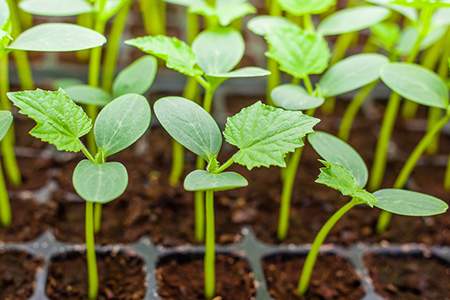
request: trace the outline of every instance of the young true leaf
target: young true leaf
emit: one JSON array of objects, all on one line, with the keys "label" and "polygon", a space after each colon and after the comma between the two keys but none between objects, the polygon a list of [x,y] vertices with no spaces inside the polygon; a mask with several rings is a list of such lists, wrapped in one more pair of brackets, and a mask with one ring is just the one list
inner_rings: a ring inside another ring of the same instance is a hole
[{"label": "young true leaf", "polygon": [[74,16],[78,15],[92,12],[93,8],[88,1],[84,0],[25,0],[19,2],[19,6],[22,10],[26,12],[34,15],[47,16],[56,16],[60,17],[69,16]]},{"label": "young true leaf", "polygon": [[38,124],[29,132],[33,136],[51,144],[55,145],[58,150],[76,152],[82,150],[82,145],[80,138],[88,133],[92,126],[92,122],[80,106],[76,105],[63,90],[53,91],[45,91],[38,89],[33,91],[11,92],[7,94],[9,99],[21,110],[19,112],[33,119]]},{"label": "young true leaf", "polygon": [[448,105],[448,89],[445,83],[441,78],[431,71],[418,65],[405,63],[391,63],[384,66],[381,71],[381,78],[386,85],[400,95],[412,101],[428,106],[446,109]]},{"label": "young true leaf", "polygon": [[332,66],[320,79],[319,83],[321,94],[325,97],[333,97],[359,88],[379,78],[381,68],[390,61],[385,56],[378,54],[358,54],[349,57]]},{"label": "young true leaf", "polygon": [[368,6],[361,6],[357,7],[340,10],[324,19],[318,27],[318,32],[324,35],[335,35],[363,30],[372,26],[384,20],[390,15],[390,11],[387,9],[382,7]]},{"label": "young true leaf", "polygon": [[312,32],[304,31],[299,28],[285,27],[281,27],[276,29],[269,31],[266,37],[270,47],[266,55],[279,63],[281,70],[297,78],[302,78],[307,75],[312,74],[319,74],[324,71],[328,64],[330,54],[327,43],[322,36]]},{"label": "young true leaf", "polygon": [[78,85],[74,85],[64,88],[64,90],[71,99],[76,102],[82,104],[87,104],[99,106],[103,106],[111,101],[111,95],[102,89],[97,87],[90,86],[85,84]]},{"label": "young true leaf", "polygon": [[117,97],[122,95],[131,93],[140,94],[144,94],[152,85],[156,75],[158,65],[156,59],[151,56],[143,56],[128,66],[119,73],[115,79],[112,87],[113,97]]},{"label": "young true leaf", "polygon": [[203,170],[194,170],[186,176],[184,182],[184,186],[185,190],[190,191],[204,191],[208,190],[217,191],[222,191],[234,189],[247,186],[248,184],[247,180],[241,175],[235,172],[225,172],[217,174],[211,173],[207,171]]},{"label": "young true leaf", "polygon": [[336,0],[279,0],[280,5],[282,9],[293,15],[315,14],[319,14],[325,12],[333,6],[336,5]]},{"label": "young true leaf", "polygon": [[449,206],[443,201],[435,197],[428,195],[416,192],[398,189],[383,189],[375,192],[374,194],[378,201],[376,202],[375,206],[386,211],[396,214],[408,216],[430,216],[440,214],[446,212]]},{"label": "young true leaf", "polygon": [[233,155],[233,161],[247,167],[249,169],[262,166],[268,167],[273,165],[283,167],[286,165],[284,159],[288,152],[292,152],[297,148],[303,146],[302,138],[313,131],[313,127],[320,121],[296,111],[287,111],[257,102],[255,104],[243,109],[237,114],[227,119],[224,135],[227,142],[239,148],[239,151]]},{"label": "young true leaf", "polygon": [[60,23],[47,23],[35,26],[25,31],[21,34],[7,47],[14,50],[58,52],[75,51],[93,48],[101,46],[106,43],[106,38],[97,32],[88,28],[72,24]]},{"label": "young true leaf", "polygon": [[178,142],[188,149],[204,159],[208,161],[215,159],[220,150],[222,143],[222,136],[219,128],[217,124],[210,114],[197,104],[191,101],[181,97],[164,97],[155,102],[154,109],[155,113],[159,121],[166,131]]},{"label": "young true leaf", "polygon": [[368,178],[368,170],[361,156],[349,145],[333,135],[323,132],[314,132],[308,136],[308,141],[317,153],[325,160],[329,162],[341,165],[351,171],[358,184],[358,186],[362,188],[366,185]]},{"label": "young true leaf", "polygon": [[297,85],[291,84],[285,84],[277,87],[272,90],[271,95],[273,103],[277,106],[287,110],[306,110],[315,108],[319,107],[326,101],[322,98],[309,95],[307,91],[302,87]]},{"label": "young true leaf", "polygon": [[254,77],[258,77],[270,75],[270,71],[257,67],[244,67],[233,71],[222,73],[210,74],[211,77],[224,78],[235,78]]},{"label": "young true leaf", "polygon": [[4,138],[8,131],[13,121],[13,117],[10,111],[0,111],[0,141]]},{"label": "young true leaf", "polygon": [[88,160],[83,160],[79,162],[74,171],[72,181],[77,194],[86,201],[104,204],[113,200],[120,196],[125,190],[128,184],[128,175],[125,166],[118,162],[108,162],[100,164],[96,164]]},{"label": "young true leaf", "polygon": [[126,148],[132,144],[143,135],[150,125],[151,116],[150,107],[145,97],[137,94],[127,94],[117,98],[104,107],[99,114],[94,125],[94,132],[96,143],[99,149],[105,156],[109,156],[118,152]]},{"label": "young true leaf", "polygon": [[276,28],[283,27],[291,27],[295,28],[298,26],[284,17],[275,16],[261,15],[262,16],[257,16],[251,19],[247,24],[248,29],[254,33],[261,36],[265,36],[267,34],[272,30],[276,30]]},{"label": "young true leaf", "polygon": [[136,47],[144,52],[152,55],[164,60],[166,62],[166,66],[188,76],[196,77],[203,74],[202,70],[200,70],[196,64],[196,57],[190,46],[177,38],[164,36],[158,35],[160,36],[151,36],[141,37],[125,41],[126,44]]}]

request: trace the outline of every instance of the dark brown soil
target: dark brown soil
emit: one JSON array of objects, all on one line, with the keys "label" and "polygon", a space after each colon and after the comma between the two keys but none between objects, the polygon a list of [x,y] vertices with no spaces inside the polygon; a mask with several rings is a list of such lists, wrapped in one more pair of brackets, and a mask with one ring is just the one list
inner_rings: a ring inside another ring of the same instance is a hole
[{"label": "dark brown soil", "polygon": [[36,272],[43,262],[27,253],[16,251],[8,251],[6,252],[0,252],[0,299],[5,300],[26,300],[30,298],[33,293],[34,288]]},{"label": "dark brown soil", "polygon": [[275,300],[305,299],[312,300],[360,300],[364,295],[364,290],[362,289],[360,280],[350,264],[344,258],[333,255],[322,255],[318,258],[311,280],[309,289],[304,297],[300,297],[296,293],[299,278],[305,258],[296,256],[286,255],[278,255],[264,259],[263,266],[269,292]]},{"label": "dark brown soil", "polygon": [[427,258],[421,255],[413,256],[369,255],[365,257],[365,261],[369,269],[376,291],[388,300],[400,299],[405,300],[446,300],[450,299],[450,287],[449,283],[450,275],[450,266],[446,263],[436,258]]},{"label": "dark brown soil", "polygon": [[[140,258],[120,252],[116,253],[107,253],[97,254],[97,259],[99,279],[99,288],[98,299],[131,300],[144,299],[146,289],[144,263]],[[87,276],[85,255],[77,252],[73,252],[53,258],[50,264],[46,287],[46,293],[49,299],[59,300],[61,299],[70,300],[87,299]]]},{"label": "dark brown soil", "polygon": [[[203,262],[202,258],[187,255],[181,256],[171,256],[163,258],[159,263],[156,272],[156,277],[158,288],[158,293],[161,299],[170,300],[193,300],[204,299],[203,288],[204,290]],[[216,273],[216,299],[230,300],[243,299],[254,299],[256,293],[254,279],[252,274],[246,261],[233,256],[217,255],[215,267]]]},{"label": "dark brown soil", "polygon": [[[37,157],[33,158],[29,157],[22,157],[18,156],[17,158],[22,178],[22,184],[19,186],[13,186],[9,183],[7,184],[9,189],[18,191],[31,190],[36,190],[41,188],[45,186],[48,182],[51,176],[51,170],[54,166],[51,158]],[[7,177],[5,173],[6,181]]]}]

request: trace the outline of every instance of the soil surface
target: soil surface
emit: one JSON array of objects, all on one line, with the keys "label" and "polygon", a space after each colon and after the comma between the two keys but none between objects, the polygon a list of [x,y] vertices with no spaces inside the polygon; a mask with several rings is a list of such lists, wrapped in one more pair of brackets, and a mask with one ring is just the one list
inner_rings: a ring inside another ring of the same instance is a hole
[{"label": "soil surface", "polygon": [[[118,253],[97,253],[97,263],[99,278],[99,290],[97,299],[132,300],[144,299],[146,289],[144,263],[140,258],[120,252]],[[72,300],[87,299],[87,276],[85,255],[77,252],[72,252],[53,258],[50,264],[46,287],[46,293],[49,299],[59,300],[63,299],[68,300]]]},{"label": "soil surface", "polygon": [[36,270],[43,264],[40,260],[35,258],[28,253],[16,251],[7,251],[5,252],[0,252],[0,299],[5,300],[26,300],[30,298],[34,290]]},{"label": "soil surface", "polygon": [[[158,293],[161,299],[172,300],[193,300],[204,299],[204,279],[203,262],[202,258],[189,255],[178,256],[174,255],[161,259],[156,270],[156,277],[158,288]],[[256,292],[253,275],[246,261],[238,257],[221,255],[216,256],[216,299],[228,300],[247,299],[254,299]]]},{"label": "soil surface", "polygon": [[360,280],[350,264],[344,258],[333,255],[322,255],[318,258],[311,280],[309,288],[304,297],[300,297],[296,293],[299,278],[305,258],[291,255],[278,255],[264,259],[263,266],[270,295],[276,300],[304,299],[313,300],[361,300],[365,293],[361,286]]},{"label": "soil surface", "polygon": [[450,287],[449,283],[450,273],[450,265],[436,258],[427,258],[421,255],[413,256],[370,255],[364,257],[372,279],[377,292],[388,300],[400,299],[405,300],[446,300],[450,299]]}]

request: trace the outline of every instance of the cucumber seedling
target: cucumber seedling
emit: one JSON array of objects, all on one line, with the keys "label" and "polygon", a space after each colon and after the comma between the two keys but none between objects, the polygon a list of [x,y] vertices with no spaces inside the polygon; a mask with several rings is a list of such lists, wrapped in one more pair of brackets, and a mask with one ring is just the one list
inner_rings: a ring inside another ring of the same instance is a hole
[{"label": "cucumber seedling", "polygon": [[[143,96],[135,94],[127,94],[119,97],[107,104],[98,116],[93,127],[92,121],[88,116],[63,90],[53,91],[45,91],[38,89],[33,91],[12,92],[8,93],[9,99],[19,108],[19,112],[27,116],[36,122],[36,126],[30,131],[31,135],[43,141],[54,145],[58,151],[82,152],[86,158],[80,161],[73,172],[73,184],[77,193],[85,202],[85,231],[88,278],[88,296],[90,300],[97,298],[98,290],[98,280],[94,236],[94,204],[107,204],[122,195],[128,184],[128,175],[125,166],[118,162],[106,162],[108,157],[121,151],[130,146],[145,133],[149,126],[151,117],[150,107],[147,101]],[[94,154],[90,152],[80,139],[92,130],[94,134],[95,140],[98,151]]]},{"label": "cucumber seedling", "polygon": [[227,161],[222,164],[217,159],[222,143],[222,134],[217,124],[207,111],[192,101],[179,97],[166,97],[158,100],[154,106],[155,113],[160,123],[169,134],[182,145],[206,161],[207,165],[206,169],[198,169],[188,174],[184,181],[184,188],[189,191],[201,191],[206,193],[205,210],[198,213],[206,216],[204,271],[204,294],[207,299],[212,299],[215,295],[215,234],[214,211],[214,192],[228,190],[246,186],[248,181],[238,173],[224,171],[235,163],[245,166],[250,170],[256,167],[285,166],[285,157],[287,153],[292,152],[297,148],[303,146],[302,138],[313,131],[313,128],[320,120],[295,111],[287,111],[257,102],[249,107],[243,109],[237,114],[228,118],[223,134],[227,142],[239,148]]}]

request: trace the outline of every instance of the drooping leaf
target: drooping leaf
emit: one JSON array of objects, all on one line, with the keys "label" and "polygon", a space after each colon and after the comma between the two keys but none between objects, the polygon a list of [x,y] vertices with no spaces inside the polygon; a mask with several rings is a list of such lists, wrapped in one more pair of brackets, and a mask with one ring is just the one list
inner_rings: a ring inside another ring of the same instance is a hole
[{"label": "drooping leaf", "polygon": [[78,103],[83,104],[87,104],[99,106],[103,106],[111,101],[111,95],[105,91],[97,87],[90,86],[85,84],[75,85],[64,88],[64,90],[72,100]]},{"label": "drooping leaf", "polygon": [[158,66],[155,58],[151,56],[143,56],[128,66],[119,73],[115,79],[112,88],[114,98],[129,93],[144,94],[151,86],[156,76]]},{"label": "drooping leaf", "polygon": [[308,141],[317,153],[325,160],[331,163],[338,164],[348,169],[356,180],[359,187],[364,188],[368,179],[368,172],[367,167],[360,155],[348,144],[340,139],[328,133],[318,131],[308,135]]},{"label": "drooping leaf", "polygon": [[151,113],[149,104],[145,97],[137,94],[126,94],[117,98],[112,101],[102,109],[97,118],[94,127],[95,140],[98,147],[103,152],[105,156],[109,156],[118,152],[128,147],[141,137],[149,127],[151,119]]},{"label": "drooping leaf", "polygon": [[380,47],[390,52],[398,42],[400,35],[400,29],[399,25],[393,22],[382,22],[375,25],[371,27],[371,31],[372,35],[371,36],[375,44]]},{"label": "drooping leaf", "polygon": [[32,91],[12,92],[8,93],[8,98],[20,109],[20,113],[26,115],[35,121],[37,124],[30,132],[31,135],[51,144],[55,145],[58,150],[64,151],[77,152],[81,150],[82,146],[80,138],[88,133],[92,126],[92,122],[80,106],[76,105],[72,99],[62,90],[54,91],[46,91],[38,89]]},{"label": "drooping leaf", "polygon": [[108,162],[101,164],[96,164],[88,160],[83,160],[79,162],[74,171],[72,180],[76,193],[86,201],[105,204],[119,197],[125,191],[128,184],[128,175],[125,166],[118,162]]},{"label": "drooping leaf", "polygon": [[309,133],[313,132],[313,128],[320,120],[308,116],[296,111],[288,111],[263,104],[259,101],[248,107],[243,109],[237,114],[227,119],[224,135],[227,142],[240,149],[233,156],[233,161],[246,167],[251,170],[255,167],[265,166],[263,167],[276,166],[284,167],[286,163],[284,159],[287,153],[292,152],[297,148],[303,146],[302,138]]},{"label": "drooping leaf", "polygon": [[378,201],[376,202],[375,206],[379,208],[395,214],[410,216],[430,216],[445,213],[449,206],[443,201],[435,197],[428,195],[416,192],[398,189],[384,189],[374,192],[374,194]]},{"label": "drooping leaf", "polygon": [[97,32],[88,28],[72,24],[64,23],[45,23],[33,27],[23,32],[10,44],[8,48],[16,50],[34,51],[57,52],[75,51],[93,48],[101,46],[106,43],[106,38]]},{"label": "drooping leaf", "polygon": [[159,121],[164,128],[175,140],[194,153],[208,161],[215,159],[220,150],[222,143],[222,136],[219,128],[212,116],[196,103],[190,100],[180,97],[164,97],[155,102],[154,109],[155,113]]},{"label": "drooping leaf", "polygon": [[408,7],[396,4],[393,4],[392,0],[366,0],[367,2],[385,7],[386,7],[399,13],[406,17],[410,20],[414,22],[418,20],[418,15],[416,9],[412,8],[413,7]]},{"label": "drooping leaf", "polygon": [[26,12],[34,15],[47,16],[57,16],[61,17],[68,16],[74,16],[86,13],[89,13],[93,11],[93,8],[88,1],[84,0],[24,0],[19,2],[19,6],[22,10]]},{"label": "drooping leaf", "polygon": [[381,77],[384,83],[391,89],[405,98],[423,105],[446,109],[448,105],[448,89],[444,81],[433,72],[425,68],[415,64],[403,63],[390,63],[383,66],[381,73]]},{"label": "drooping leaf", "polygon": [[338,35],[340,34],[358,31],[368,28],[384,20],[390,15],[390,11],[384,7],[366,6],[358,6],[360,7],[349,8],[337,11],[337,12],[325,18],[318,27],[319,32],[324,35]]},{"label": "drooping leaf", "polygon": [[0,141],[4,138],[8,131],[13,121],[13,117],[10,111],[6,111],[2,110],[1,112],[0,110]]},{"label": "drooping leaf", "polygon": [[390,62],[385,56],[378,54],[371,53],[369,54],[359,54],[351,56],[339,62],[331,67],[320,79],[319,84],[321,92],[324,97],[333,97],[357,89],[370,83],[379,78],[381,69],[386,64]]},{"label": "drooping leaf", "polygon": [[307,75],[312,74],[320,74],[326,69],[330,56],[330,54],[327,42],[318,34],[291,27],[281,27],[277,29],[269,31],[266,37],[269,44],[269,51],[265,54],[279,63],[281,70],[297,78],[302,78]]},{"label": "drooping leaf", "polygon": [[293,15],[318,14],[325,12],[333,6],[336,5],[336,0],[279,0],[280,5],[282,9]]},{"label": "drooping leaf", "polygon": [[261,15],[253,18],[247,23],[247,28],[254,33],[258,35],[263,36],[267,34],[271,30],[275,30],[280,27],[292,27],[297,28],[298,26],[292,22],[287,19],[283,17],[277,16]]},{"label": "drooping leaf", "polygon": [[280,107],[287,110],[298,110],[302,111],[319,107],[323,104],[325,100],[323,98],[310,95],[308,93],[303,87],[297,85],[291,84],[283,84],[273,89],[271,93],[272,100],[276,106]]},{"label": "drooping leaf", "polygon": [[159,35],[157,36],[149,36],[132,39],[125,42],[127,44],[137,48],[148,54],[158,57],[166,62],[166,66],[188,76],[194,77],[203,74],[202,70],[200,70],[196,64],[196,57],[190,46],[184,42],[174,37],[170,37]]},{"label": "drooping leaf", "polygon": [[224,73],[220,73],[212,74],[208,75],[211,77],[224,78],[237,78],[254,77],[258,77],[270,75],[270,71],[257,67],[245,67],[232,71]]},{"label": "drooping leaf", "polygon": [[203,170],[194,170],[186,176],[184,182],[184,186],[185,190],[190,191],[204,191],[208,190],[217,191],[222,191],[234,189],[247,186],[248,184],[247,180],[241,175],[235,172],[225,172],[218,174],[211,173],[207,171]]}]

